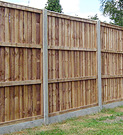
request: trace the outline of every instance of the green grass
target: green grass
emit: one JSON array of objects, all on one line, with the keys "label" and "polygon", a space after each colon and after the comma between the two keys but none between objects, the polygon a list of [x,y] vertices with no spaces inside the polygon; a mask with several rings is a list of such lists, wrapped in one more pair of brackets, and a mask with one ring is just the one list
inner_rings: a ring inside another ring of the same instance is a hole
[{"label": "green grass", "polygon": [[[122,119],[117,122],[115,121],[116,117],[121,116],[123,116],[123,105],[122,107],[111,109],[103,109],[100,113],[92,115],[83,116],[83,117],[69,119],[63,122],[55,124],[52,124],[47,126],[43,126],[35,128],[25,130],[21,132],[11,134],[13,135],[17,134],[18,135],[26,135],[24,134],[31,135],[122,135],[123,133],[123,121]],[[103,122],[107,120],[109,120],[114,121],[110,123],[108,122]],[[119,109],[121,111],[116,111]]]}]

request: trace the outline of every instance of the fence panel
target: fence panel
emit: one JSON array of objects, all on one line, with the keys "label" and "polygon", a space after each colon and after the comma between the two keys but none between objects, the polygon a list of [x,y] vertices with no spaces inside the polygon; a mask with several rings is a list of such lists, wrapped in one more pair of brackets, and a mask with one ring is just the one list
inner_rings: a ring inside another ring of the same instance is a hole
[{"label": "fence panel", "polygon": [[49,110],[50,116],[69,111],[74,110],[80,109],[86,107],[93,106],[97,105],[98,101],[97,94],[97,55],[96,30],[96,22],[92,21],[87,22],[83,19],[79,19],[64,15],[60,15],[56,13],[50,12],[48,12],[48,68],[49,90]]},{"label": "fence panel", "polygon": [[42,31],[42,11],[35,10],[35,12],[29,8],[29,10],[24,8],[23,6],[19,6],[12,4],[7,4],[1,3],[0,10],[0,125],[9,122],[17,121],[32,120],[43,117],[43,107],[42,84]]},{"label": "fence panel", "polygon": [[123,98],[123,62],[123,28],[121,27],[116,26],[108,24],[102,23],[101,24],[101,36],[102,54],[102,89],[103,97],[102,95],[103,104],[111,102],[116,102],[114,101],[122,100]]}]

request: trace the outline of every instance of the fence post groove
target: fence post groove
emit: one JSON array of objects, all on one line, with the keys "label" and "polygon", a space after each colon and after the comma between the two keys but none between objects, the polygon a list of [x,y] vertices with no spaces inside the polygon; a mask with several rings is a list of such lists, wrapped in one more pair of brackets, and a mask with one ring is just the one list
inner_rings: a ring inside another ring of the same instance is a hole
[{"label": "fence post groove", "polygon": [[101,34],[100,25],[100,21],[97,21],[97,59],[98,73],[98,104],[101,111],[102,107],[102,88],[101,75],[101,45],[100,32]]},{"label": "fence post groove", "polygon": [[44,124],[47,125],[48,123],[48,111],[49,113],[48,108],[48,54],[47,39],[47,11],[45,8],[43,11],[43,90],[44,100],[43,98],[44,106]]}]

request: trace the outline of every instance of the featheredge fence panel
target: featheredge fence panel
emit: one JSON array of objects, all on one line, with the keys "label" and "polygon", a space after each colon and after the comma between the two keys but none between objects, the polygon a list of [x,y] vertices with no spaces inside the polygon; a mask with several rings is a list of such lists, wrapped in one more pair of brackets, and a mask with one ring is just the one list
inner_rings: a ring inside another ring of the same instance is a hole
[{"label": "featheredge fence panel", "polygon": [[82,19],[78,20],[74,20],[74,18],[66,16],[62,16],[56,13],[48,12],[48,64],[48,68],[49,90],[49,110],[50,116],[52,116],[57,114],[61,114],[66,112],[83,108],[91,106],[94,106],[98,104],[97,91],[97,60],[96,45],[97,47],[96,38],[96,25],[94,21],[86,22],[86,20]]},{"label": "featheredge fence panel", "polygon": [[123,98],[123,28],[121,27],[111,25],[103,23],[101,25],[101,36],[102,54],[102,92],[103,94],[102,99],[104,104],[111,102],[118,101],[122,100]]},{"label": "featheredge fence panel", "polygon": [[24,121],[37,119],[43,117],[43,110],[42,75],[42,21],[42,11],[38,12],[32,12],[31,9],[27,11],[21,6],[20,7],[16,5],[10,4],[6,4],[5,7],[3,2],[0,7],[0,125],[11,122]]}]

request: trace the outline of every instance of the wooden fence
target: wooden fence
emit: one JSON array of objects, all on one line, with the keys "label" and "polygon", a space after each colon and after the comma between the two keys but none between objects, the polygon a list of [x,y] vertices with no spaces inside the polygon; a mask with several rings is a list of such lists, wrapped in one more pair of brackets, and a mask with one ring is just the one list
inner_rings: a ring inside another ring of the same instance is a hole
[{"label": "wooden fence", "polygon": [[[0,126],[5,124],[40,119],[44,117],[44,111],[43,106],[44,106],[43,91],[43,52],[43,29],[43,11],[38,9],[31,8],[2,2],[0,2]],[[98,49],[97,40],[97,22],[95,21],[70,16],[47,11],[47,27],[48,49],[48,101],[49,117],[77,110],[94,106],[98,106],[98,72],[97,47]],[[105,23],[101,23],[100,27],[101,29],[101,47],[102,71],[102,100],[103,104],[123,100],[123,28]]]}]

